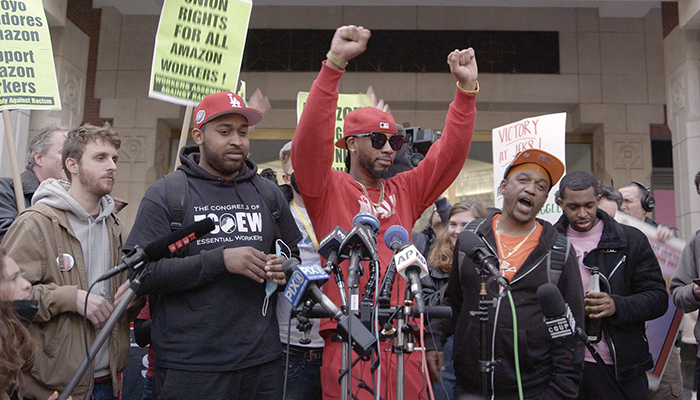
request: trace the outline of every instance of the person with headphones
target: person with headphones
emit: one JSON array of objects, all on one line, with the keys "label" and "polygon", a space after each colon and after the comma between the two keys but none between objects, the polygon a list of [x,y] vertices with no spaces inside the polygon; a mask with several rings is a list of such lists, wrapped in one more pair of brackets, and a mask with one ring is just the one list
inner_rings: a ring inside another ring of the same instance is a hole
[{"label": "person with headphones", "polygon": [[623,197],[623,202],[619,210],[650,225],[657,227],[657,239],[662,243],[672,237],[677,236],[674,228],[669,227],[659,223],[646,215],[655,209],[655,200],[649,187],[645,184],[639,181],[631,181],[620,186],[619,190]]},{"label": "person with headphones", "polygon": [[[677,236],[675,229],[659,223],[646,215],[655,209],[655,200],[649,187],[645,184],[639,181],[631,181],[620,186],[619,190],[623,197],[623,201],[620,211],[651,225],[657,228],[656,236],[658,241],[662,243],[673,237]],[[666,399],[681,399],[683,388],[680,360],[679,347],[673,345],[661,381],[655,392],[650,391],[648,397],[649,400]]]}]

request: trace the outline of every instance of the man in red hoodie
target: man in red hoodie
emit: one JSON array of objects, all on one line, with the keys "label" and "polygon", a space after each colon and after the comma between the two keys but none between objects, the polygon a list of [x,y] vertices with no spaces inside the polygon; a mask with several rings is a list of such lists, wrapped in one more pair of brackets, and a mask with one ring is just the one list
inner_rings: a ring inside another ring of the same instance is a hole
[{"label": "man in red hoodie", "polygon": [[[467,157],[473,134],[476,113],[475,98],[478,92],[477,67],[473,49],[455,50],[448,55],[447,62],[453,75],[457,80],[454,99],[449,108],[441,138],[435,143],[417,167],[388,178],[397,150],[401,148],[403,140],[391,115],[376,108],[368,107],[350,112],[345,119],[343,136],[335,143],[336,147],[348,150],[350,167],[348,173],[332,170],[334,131],[338,93],[338,83],[348,62],[364,52],[371,32],[363,27],[343,26],[336,30],[327,57],[312,87],[293,140],[292,157],[296,181],[300,189],[315,231],[321,238],[338,225],[347,230],[352,228],[354,216],[359,212],[367,212],[378,218],[380,225],[377,241],[382,244],[385,230],[392,225],[400,225],[410,231],[418,218],[449,186],[457,177]],[[320,332],[326,339],[322,370],[324,399],[345,398],[347,394],[341,393],[338,381],[341,355],[341,344],[331,340],[335,322],[325,319]],[[406,354],[405,398],[418,399],[427,398],[426,379],[420,372],[420,353]],[[396,361],[390,351],[382,351],[382,373],[381,396],[387,400],[395,397],[395,371]],[[352,392],[362,399],[375,397],[368,391],[355,388],[360,379],[373,388],[370,364],[359,361],[352,370]],[[403,304],[405,283],[399,278],[393,288],[391,305]],[[378,245],[382,277],[389,265],[393,252],[383,245]],[[335,304],[340,305],[340,293],[334,284],[326,284],[323,290]],[[366,273],[360,278],[360,287],[364,288],[370,274]],[[340,266],[347,277],[347,262]],[[381,343],[385,348],[390,349],[390,343]]]}]

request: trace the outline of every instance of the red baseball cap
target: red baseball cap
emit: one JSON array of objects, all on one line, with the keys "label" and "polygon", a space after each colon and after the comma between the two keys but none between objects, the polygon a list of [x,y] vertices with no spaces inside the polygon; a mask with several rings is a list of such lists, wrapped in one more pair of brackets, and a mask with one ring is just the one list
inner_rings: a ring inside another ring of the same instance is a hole
[{"label": "red baseball cap", "polygon": [[264,115],[259,111],[253,108],[246,107],[240,96],[230,91],[225,91],[207,95],[197,106],[194,111],[194,127],[200,129],[202,125],[220,116],[228,114],[239,114],[245,116],[248,121],[248,125],[252,126],[260,122]]},{"label": "red baseball cap", "polygon": [[394,118],[388,113],[380,110],[374,107],[366,107],[354,110],[347,114],[344,122],[343,137],[335,143],[335,147],[346,149],[346,140],[348,137],[364,133],[379,132],[391,134],[396,134],[398,133]]}]

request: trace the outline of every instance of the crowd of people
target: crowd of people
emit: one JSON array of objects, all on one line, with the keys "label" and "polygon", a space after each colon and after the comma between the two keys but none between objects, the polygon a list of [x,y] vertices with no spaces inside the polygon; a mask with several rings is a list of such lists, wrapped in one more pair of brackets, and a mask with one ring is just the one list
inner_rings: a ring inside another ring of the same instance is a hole
[{"label": "crowd of people", "polygon": [[[107,337],[71,393],[74,398],[118,399],[130,350],[129,325],[133,320],[136,343],[148,347],[148,369],[141,399],[393,399],[397,398],[604,399],[680,398],[680,358],[674,345],[659,388],[649,393],[647,373],[654,365],[644,324],[666,313],[670,297],[684,313],[700,309],[700,241],[696,232],[689,240],[668,290],[648,238],[638,229],[615,221],[615,213],[622,212],[653,226],[661,243],[677,235],[675,231],[649,218],[655,204],[649,187],[634,180],[616,190],[583,171],[567,172],[558,157],[539,149],[525,149],[512,160],[497,187],[504,200],[500,210],[466,199],[452,205],[442,196],[461,171],[469,151],[475,125],[478,68],[473,48],[452,51],[446,57],[456,85],[442,134],[416,167],[396,174],[389,171],[405,139],[385,106],[359,108],[346,115],[342,137],[334,137],[338,87],[347,63],[364,52],[372,33],[363,27],[345,26],[336,29],[325,62],[312,86],[294,136],[279,152],[284,184],[277,186],[275,174],[262,174],[248,154],[252,130],[265,113],[232,92],[210,93],[194,110],[193,144],[179,150],[180,167],[147,188],[128,236],[116,216],[119,207],[112,195],[121,141],[112,126],[46,127],[30,143],[26,171],[21,175],[27,209],[18,213],[12,180],[0,178],[0,399],[56,399],[68,386],[97,336]],[[358,301],[331,281],[295,309],[288,300],[294,262],[325,267],[340,279],[357,274],[358,253],[363,260],[354,289],[370,302],[393,265],[412,282],[396,278],[388,300],[394,314],[379,324],[366,316]],[[433,206],[427,229],[411,234],[418,254],[411,265],[405,267],[396,254],[412,248],[408,243],[364,249],[367,231],[376,243],[390,243],[394,225],[410,232],[421,215]],[[149,244],[207,218],[214,222],[212,231],[162,255],[148,254]],[[338,227],[363,240],[347,241],[360,252],[322,251],[324,236]],[[403,306],[423,305],[452,313],[444,318],[417,317],[395,331],[393,318],[404,319]],[[537,217],[552,188],[563,214],[554,225]],[[567,311],[554,318],[546,312],[559,303],[543,304],[543,288],[560,293]],[[145,266],[136,273],[112,268],[142,253]],[[347,171],[333,170],[334,147],[347,150]],[[320,299],[324,307],[338,310],[334,318],[311,316],[310,309]],[[371,331],[375,343],[363,354],[357,354],[363,330]],[[380,223],[370,230],[354,217],[368,214]],[[557,335],[552,323],[563,323],[569,334]],[[348,333],[358,342],[344,346]],[[700,172],[694,181],[700,195]],[[700,341],[700,323],[694,333]]]}]

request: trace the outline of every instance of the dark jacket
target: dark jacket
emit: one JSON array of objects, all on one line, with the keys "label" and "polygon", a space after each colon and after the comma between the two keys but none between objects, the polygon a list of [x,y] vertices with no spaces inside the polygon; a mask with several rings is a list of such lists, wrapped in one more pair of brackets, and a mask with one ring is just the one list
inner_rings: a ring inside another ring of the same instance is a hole
[{"label": "dark jacket", "polygon": [[[533,250],[523,265],[516,273],[511,283],[511,294],[516,307],[520,368],[525,398],[552,399],[576,399],[581,378],[583,363],[583,346],[571,337],[553,340],[543,320],[543,315],[536,294],[539,287],[550,280],[547,267],[550,251],[557,238],[557,231],[547,221],[537,220],[544,226],[538,247]],[[479,309],[480,267],[458,250],[456,254],[443,304],[453,307],[453,318],[433,322],[430,327],[440,348],[446,339],[454,332],[454,365],[458,384],[464,393],[481,394],[479,360],[490,358],[491,354],[481,355],[480,318],[470,313]],[[496,331],[494,384],[496,397],[502,399],[518,399],[518,393],[514,361],[513,331],[514,327],[510,303],[507,297],[501,297]],[[578,325],[583,323],[583,293],[578,265],[572,250],[560,276],[558,286]],[[487,218],[482,220],[476,231],[495,255],[496,244],[492,227],[493,213]],[[495,307],[489,306],[488,334],[489,348],[494,330]],[[499,297],[499,287],[491,279],[487,285],[489,301]]]},{"label": "dark jacket", "polygon": [[[662,316],[667,310],[669,301],[665,281],[662,275],[659,264],[646,236],[636,228],[618,223],[605,212],[598,210],[597,216],[605,225],[597,248],[586,255],[583,262],[587,268],[598,267],[609,288],[609,293],[615,303],[616,314],[603,320],[603,332],[612,354],[618,379],[625,380],[633,378],[654,367],[654,361],[649,351],[645,328],[645,322]],[[564,214],[554,226],[564,235],[570,222]]]},{"label": "dark jacket", "polygon": [[431,267],[429,269],[429,274],[422,278],[421,279],[422,290],[426,307],[427,306],[435,306],[440,305],[443,300],[449,278],[449,273],[441,272],[435,268]]},{"label": "dark jacket", "polygon": [[[12,178],[0,178],[0,243],[10,226],[15,219],[18,213],[15,197],[13,181]],[[26,170],[20,175],[25,201],[25,208],[31,206],[31,200],[33,195],[39,186],[39,182],[37,177],[33,170]]]},{"label": "dark jacket", "polygon": [[[189,198],[184,214],[183,226],[189,225],[204,218],[212,218],[216,223],[212,232],[188,244],[188,255],[178,258],[166,258],[148,265],[149,273],[143,280],[139,294],[159,295],[156,303],[151,302],[151,335],[156,357],[156,366],[183,370],[216,372],[235,371],[273,361],[282,357],[276,313],[277,294],[272,294],[264,315],[265,284],[256,282],[244,275],[228,273],[224,261],[224,248],[251,246],[267,254],[274,254],[274,242],[279,236],[291,249],[294,255],[298,256],[297,244],[301,236],[282,192],[274,189],[281,216],[277,225],[266,203],[251,181],[256,176],[257,167],[252,160],[247,160],[237,176],[230,180],[225,180],[208,173],[198,165],[200,155],[197,146],[188,146],[182,149],[180,157],[182,164],[179,169],[185,172],[188,180]],[[167,204],[165,179],[160,179],[148,189],[142,201],[130,235],[124,247],[127,252],[136,245],[142,247],[171,233],[171,212]]]}]

